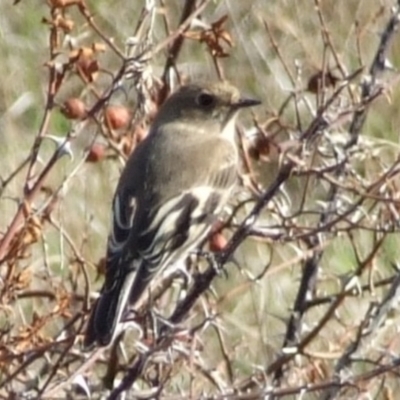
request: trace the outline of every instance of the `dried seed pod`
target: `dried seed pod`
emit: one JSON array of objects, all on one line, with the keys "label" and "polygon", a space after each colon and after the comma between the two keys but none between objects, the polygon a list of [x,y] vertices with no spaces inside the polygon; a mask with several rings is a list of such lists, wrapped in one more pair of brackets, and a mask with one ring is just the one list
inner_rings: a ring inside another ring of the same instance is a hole
[{"label": "dried seed pod", "polygon": [[70,119],[76,119],[80,120],[85,118],[87,116],[87,112],[85,104],[81,99],[77,98],[69,98],[69,99],[65,101],[61,107],[61,111],[64,116]]},{"label": "dried seed pod", "polygon": [[210,237],[209,242],[209,247],[212,252],[218,252],[224,250],[227,245],[228,241],[225,237],[221,232],[216,232]]},{"label": "dried seed pod", "polygon": [[340,80],[337,76],[333,75],[331,71],[318,71],[313,75],[309,78],[307,86],[307,90],[312,93],[317,94],[322,90],[329,87],[334,87],[339,80]]},{"label": "dried seed pod", "polygon": [[269,138],[263,135],[257,135],[257,136],[252,142],[249,146],[248,151],[249,156],[255,160],[257,161],[262,160],[269,159],[270,154],[271,150],[271,143]]},{"label": "dried seed pod", "polygon": [[76,51],[72,51],[70,54],[70,58],[71,62],[75,64],[78,73],[85,82],[89,83],[95,81],[98,75],[99,67],[99,63],[95,57],[95,53],[92,47],[83,47]]},{"label": "dried seed pod", "polygon": [[94,143],[91,147],[88,154],[86,158],[86,162],[91,162],[95,163],[100,161],[104,159],[106,155],[106,146],[102,144],[98,143]]},{"label": "dried seed pod", "polygon": [[109,129],[114,130],[120,129],[124,128],[128,126],[131,120],[131,114],[127,107],[114,105],[116,106],[108,106],[104,112],[106,125]]}]

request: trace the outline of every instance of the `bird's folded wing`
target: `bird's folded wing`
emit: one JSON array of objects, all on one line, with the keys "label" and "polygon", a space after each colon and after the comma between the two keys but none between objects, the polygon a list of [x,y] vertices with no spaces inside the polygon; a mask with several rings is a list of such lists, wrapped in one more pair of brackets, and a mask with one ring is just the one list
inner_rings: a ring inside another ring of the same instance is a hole
[{"label": "bird's folded wing", "polygon": [[106,271],[105,290],[111,289],[114,284],[117,280],[119,274],[123,273],[119,267],[121,261],[121,257],[124,257],[125,246],[129,238],[133,223],[135,211],[136,211],[136,199],[126,190],[121,189],[117,192],[113,201],[112,224],[107,246],[106,265]]},{"label": "bird's folded wing", "polygon": [[[226,201],[237,178],[236,151],[219,140],[208,150],[215,152],[215,156],[210,167],[208,174],[196,174],[189,187],[184,187],[168,199],[154,204],[146,198],[146,207],[136,203],[145,200],[134,198],[132,188],[126,191],[122,185],[115,196],[113,203],[113,221],[108,243],[106,273],[106,287],[111,288],[120,273],[126,273],[125,268],[133,268],[139,264],[126,260],[139,256],[147,265],[149,277],[153,276],[151,269],[155,270],[187,250],[204,238]],[[134,221],[139,226],[135,226],[135,236],[133,239],[131,233]],[[134,219],[136,211],[146,214]],[[120,269],[123,261],[129,261]],[[174,253],[179,248],[179,254]]]},{"label": "bird's folded wing", "polygon": [[226,201],[237,178],[236,163],[227,163],[222,165],[220,169],[215,171],[209,175],[207,181],[201,185],[197,182],[191,187],[162,203],[152,207],[153,213],[144,219],[144,224],[139,228],[136,250],[141,257],[147,261],[149,265],[157,266],[166,262],[164,255],[170,255],[183,246],[180,252],[184,253],[185,249],[202,240],[220,212],[222,206]]}]

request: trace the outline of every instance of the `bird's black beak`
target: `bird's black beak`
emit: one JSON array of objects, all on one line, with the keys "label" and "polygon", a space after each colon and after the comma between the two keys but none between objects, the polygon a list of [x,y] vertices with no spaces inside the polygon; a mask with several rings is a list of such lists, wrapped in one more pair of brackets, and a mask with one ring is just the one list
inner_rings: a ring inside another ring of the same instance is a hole
[{"label": "bird's black beak", "polygon": [[255,99],[247,98],[240,98],[234,105],[234,107],[238,109],[243,108],[249,107],[256,106],[261,104],[261,101]]}]

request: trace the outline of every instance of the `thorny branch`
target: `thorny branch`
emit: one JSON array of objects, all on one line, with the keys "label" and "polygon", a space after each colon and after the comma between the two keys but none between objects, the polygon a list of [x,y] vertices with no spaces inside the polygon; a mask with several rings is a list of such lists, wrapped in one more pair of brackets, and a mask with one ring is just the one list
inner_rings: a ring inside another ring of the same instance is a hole
[{"label": "thorny branch", "polygon": [[[350,138],[343,149],[349,151],[352,147],[356,146],[367,116],[369,100],[374,92],[379,90],[378,79],[385,70],[386,60],[386,56],[389,50],[389,46],[398,27],[400,15],[400,8],[398,7],[393,13],[386,26],[383,33],[374,59],[369,69],[369,75],[364,78],[361,87],[361,95],[360,104],[363,104],[360,109],[355,111],[349,129]],[[306,260],[303,270],[302,278],[293,310],[292,315],[289,321],[283,347],[284,348],[298,342],[301,332],[301,324],[302,318],[307,309],[307,299],[312,298],[312,293],[315,292],[319,267],[319,263],[323,253],[316,251],[310,259]],[[332,214],[333,208],[337,206],[339,193],[338,186],[332,184],[330,192],[326,201],[330,205],[325,212],[321,213],[319,225],[323,225],[331,218]],[[346,165],[344,162],[335,172],[336,178],[346,173]],[[283,368],[278,368],[275,372],[275,379],[280,380],[283,375]],[[312,239],[310,245],[315,246],[322,238],[318,235]]]}]

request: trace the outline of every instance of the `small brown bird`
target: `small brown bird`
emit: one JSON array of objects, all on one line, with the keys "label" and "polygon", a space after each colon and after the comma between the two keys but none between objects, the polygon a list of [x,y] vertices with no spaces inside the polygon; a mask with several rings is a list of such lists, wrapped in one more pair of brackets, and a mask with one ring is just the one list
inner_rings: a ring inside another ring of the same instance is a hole
[{"label": "small brown bird", "polygon": [[108,241],[105,282],[99,297],[92,311],[85,338],[85,345],[89,346],[95,342],[101,345],[107,345],[113,340],[117,325],[127,304],[135,305],[153,277],[170,264],[183,259],[206,237],[216,219],[227,202],[236,182],[238,156],[234,141],[236,116],[241,108],[257,105],[259,101],[240,97],[239,91],[227,82],[202,85],[193,84],[182,87],[169,98],[160,109],[145,140],[138,146],[129,159],[119,181],[113,202],[113,225]]}]

